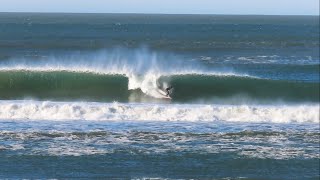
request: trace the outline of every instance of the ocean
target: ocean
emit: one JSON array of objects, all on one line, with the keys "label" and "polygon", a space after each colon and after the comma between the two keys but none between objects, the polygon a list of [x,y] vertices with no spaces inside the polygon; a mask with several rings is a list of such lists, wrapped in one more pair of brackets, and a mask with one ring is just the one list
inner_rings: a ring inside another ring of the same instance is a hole
[{"label": "ocean", "polygon": [[[0,13],[0,179],[68,179],[72,178],[99,179],[290,179],[319,179],[320,144],[319,109],[319,16],[202,15],[111,14],[17,13]],[[165,98],[161,91],[172,85],[171,99]]]}]

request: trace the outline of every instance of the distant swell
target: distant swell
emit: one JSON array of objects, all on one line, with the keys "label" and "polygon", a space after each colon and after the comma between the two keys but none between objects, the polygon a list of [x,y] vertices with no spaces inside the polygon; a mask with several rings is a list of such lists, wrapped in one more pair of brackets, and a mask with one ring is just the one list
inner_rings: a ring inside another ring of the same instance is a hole
[{"label": "distant swell", "polygon": [[243,105],[239,106],[233,105],[175,105],[137,104],[107,103],[73,102],[52,102],[30,101],[0,101],[0,119],[5,120],[53,120],[57,121],[74,120],[114,121],[129,121],[133,120],[138,121],[216,121],[251,122],[286,123],[319,123],[319,105],[288,105],[266,106],[257,106]]}]

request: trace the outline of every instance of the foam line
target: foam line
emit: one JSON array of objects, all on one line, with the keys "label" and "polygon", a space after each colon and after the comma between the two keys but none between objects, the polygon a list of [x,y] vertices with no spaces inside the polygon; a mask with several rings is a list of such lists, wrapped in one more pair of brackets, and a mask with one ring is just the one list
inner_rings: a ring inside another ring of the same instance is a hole
[{"label": "foam line", "polygon": [[244,122],[256,122],[279,123],[319,123],[319,105],[271,105],[266,106],[258,105],[194,105],[188,104],[180,105],[168,104],[170,105],[158,104],[141,104],[119,103],[70,102],[31,101],[0,101],[0,120],[42,120],[40,121],[48,120],[62,121],[69,120],[83,120],[106,121],[195,121],[221,121]]}]

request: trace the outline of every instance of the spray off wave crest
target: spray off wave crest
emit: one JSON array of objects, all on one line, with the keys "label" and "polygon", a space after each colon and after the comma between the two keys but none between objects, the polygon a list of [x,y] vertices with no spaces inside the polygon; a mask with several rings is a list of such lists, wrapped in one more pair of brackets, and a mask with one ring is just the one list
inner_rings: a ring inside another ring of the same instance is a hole
[{"label": "spray off wave crest", "polygon": [[17,101],[0,101],[0,119],[5,120],[53,120],[57,121],[72,120],[116,121],[129,121],[133,120],[142,121],[221,121],[244,122],[257,122],[280,123],[319,123],[319,105],[290,105],[268,106],[255,106],[243,105],[239,106],[231,105],[187,105],[189,104],[181,105],[131,104],[113,103],[67,102],[18,101]]},{"label": "spray off wave crest", "polygon": [[[33,59],[20,59],[10,60],[0,63],[0,71],[5,72],[27,71],[34,72],[64,72],[87,73],[106,75],[122,75],[128,78],[128,90],[140,89],[143,93],[156,98],[162,97],[157,90],[159,87],[158,81],[161,76],[182,75],[192,74],[201,75],[228,76],[246,76],[248,75],[235,73],[231,70],[223,71],[212,71],[198,63],[184,60],[175,55],[166,53],[158,53],[150,51],[146,48],[142,48],[133,50],[118,48],[117,49],[107,50],[103,50],[93,53],[75,53],[71,55],[44,57]],[[165,88],[169,83],[163,82],[160,86]]]}]

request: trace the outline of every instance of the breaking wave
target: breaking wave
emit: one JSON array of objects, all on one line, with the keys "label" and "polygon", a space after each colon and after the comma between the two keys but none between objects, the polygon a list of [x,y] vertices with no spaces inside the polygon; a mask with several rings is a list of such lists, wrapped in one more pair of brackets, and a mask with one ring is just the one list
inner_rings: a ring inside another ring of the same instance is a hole
[{"label": "breaking wave", "polygon": [[239,104],[254,100],[260,102],[265,101],[314,102],[318,102],[319,96],[319,83],[313,82],[298,82],[257,78],[243,73],[234,72],[233,69],[216,69],[207,67],[199,62],[184,60],[176,55],[165,53],[156,53],[144,48],[134,50],[120,49],[106,50],[93,53],[76,53],[72,55],[41,57],[37,59],[19,59],[4,61],[0,63],[0,99],[23,99],[64,100],[110,101],[131,102],[155,102],[164,96],[159,93],[159,89],[163,89],[171,85],[175,88],[172,97],[174,102],[199,102],[238,103]]}]

